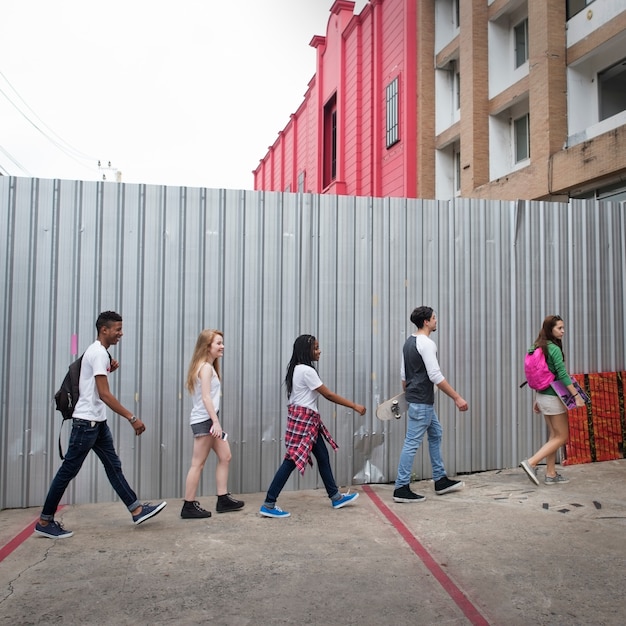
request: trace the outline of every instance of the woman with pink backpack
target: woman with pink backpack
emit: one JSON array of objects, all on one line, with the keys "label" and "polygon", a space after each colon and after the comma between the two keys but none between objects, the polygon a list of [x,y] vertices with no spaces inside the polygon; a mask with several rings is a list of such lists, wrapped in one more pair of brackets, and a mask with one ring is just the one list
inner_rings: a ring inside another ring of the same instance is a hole
[{"label": "woman with pink backpack", "polygon": [[[536,467],[542,459],[546,458],[546,472],[544,480],[545,485],[561,484],[569,482],[567,478],[556,472],[556,452],[567,442],[569,433],[567,409],[554,389],[549,385],[545,389],[537,390],[533,409],[535,413],[542,413],[547,424],[549,435],[548,441],[532,456],[521,462],[520,466],[535,485],[539,485]],[[584,406],[585,402],[578,393],[565,367],[562,340],[565,331],[563,319],[557,315],[546,316],[538,336],[534,343],[533,349],[542,351],[549,370],[554,376],[554,380],[561,381],[569,390],[575,398],[577,406]]]}]

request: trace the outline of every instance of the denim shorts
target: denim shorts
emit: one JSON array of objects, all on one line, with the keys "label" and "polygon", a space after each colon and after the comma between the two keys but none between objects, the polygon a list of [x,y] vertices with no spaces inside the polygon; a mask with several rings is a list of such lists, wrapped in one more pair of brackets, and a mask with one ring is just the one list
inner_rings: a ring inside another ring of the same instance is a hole
[{"label": "denim shorts", "polygon": [[536,393],[536,401],[540,410],[543,415],[556,415],[566,413],[567,409],[559,397],[550,394]]},{"label": "denim shorts", "polygon": [[206,436],[210,435],[210,430],[213,424],[213,421],[210,417],[209,419],[198,423],[191,424],[191,428],[194,436],[194,438]]}]

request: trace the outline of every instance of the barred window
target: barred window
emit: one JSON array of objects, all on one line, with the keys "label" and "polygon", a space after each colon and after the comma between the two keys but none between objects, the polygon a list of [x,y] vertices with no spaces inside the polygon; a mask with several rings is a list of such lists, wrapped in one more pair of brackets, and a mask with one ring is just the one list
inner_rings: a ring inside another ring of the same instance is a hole
[{"label": "barred window", "polygon": [[396,77],[392,82],[387,85],[386,90],[386,147],[390,148],[399,141],[399,77]]}]

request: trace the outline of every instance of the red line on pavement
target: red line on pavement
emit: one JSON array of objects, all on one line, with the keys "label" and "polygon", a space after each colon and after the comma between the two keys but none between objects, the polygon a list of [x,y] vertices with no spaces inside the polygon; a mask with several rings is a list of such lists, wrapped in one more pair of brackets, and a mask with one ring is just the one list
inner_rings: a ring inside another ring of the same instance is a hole
[{"label": "red line on pavement", "polygon": [[448,576],[425,548],[406,526],[368,485],[364,485],[363,490],[369,497],[407,543],[413,551],[422,561],[448,594],[455,602],[473,625],[488,626],[489,622],[484,618],[478,610]]},{"label": "red line on pavement", "polygon": [[[10,540],[4,545],[0,547],[0,562],[1,562],[23,543],[26,539],[30,537],[34,531],[34,526],[40,518],[38,516],[25,528],[17,535]],[[57,510],[58,512],[64,505],[60,505]]]}]

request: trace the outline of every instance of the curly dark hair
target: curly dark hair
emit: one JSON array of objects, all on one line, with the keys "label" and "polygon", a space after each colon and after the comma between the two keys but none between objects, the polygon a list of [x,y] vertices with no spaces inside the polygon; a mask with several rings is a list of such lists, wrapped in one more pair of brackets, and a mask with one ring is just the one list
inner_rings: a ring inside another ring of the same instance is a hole
[{"label": "curly dark hair", "polygon": [[105,311],[100,313],[96,321],[96,328],[99,334],[102,327],[107,327],[116,322],[122,322],[123,320],[121,315],[113,311]]}]

